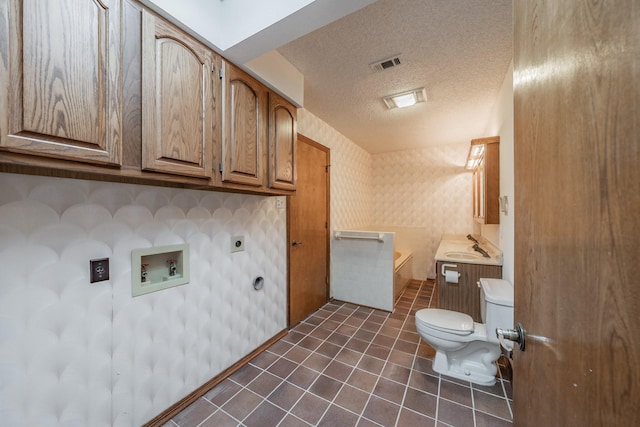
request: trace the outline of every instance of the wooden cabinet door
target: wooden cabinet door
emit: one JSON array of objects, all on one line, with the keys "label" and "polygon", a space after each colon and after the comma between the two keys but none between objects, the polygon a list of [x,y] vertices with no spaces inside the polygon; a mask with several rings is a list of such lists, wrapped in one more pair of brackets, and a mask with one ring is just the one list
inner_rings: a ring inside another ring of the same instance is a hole
[{"label": "wooden cabinet door", "polygon": [[120,40],[121,0],[58,0],[54,2],[38,0],[7,0],[0,7],[0,44],[2,54],[0,69],[0,148],[11,151],[99,164],[121,165],[121,53]]},{"label": "wooden cabinet door", "polygon": [[296,152],[295,152],[297,132],[296,122],[297,114],[297,109],[292,105],[277,94],[271,92],[269,95],[269,187],[284,190],[295,190],[296,182]]},{"label": "wooden cabinet door", "polygon": [[214,86],[217,74],[215,54],[204,46],[172,25],[148,12],[143,10],[142,41],[142,130],[142,169],[181,175],[200,177],[211,177],[212,157],[214,118]]},{"label": "wooden cabinet door", "polygon": [[264,86],[244,72],[230,64],[225,62],[223,92],[223,102],[222,121],[223,125],[221,155],[222,167],[222,183],[233,183],[259,187],[265,184],[264,168],[264,161],[267,129],[266,118],[266,110],[267,92]]}]

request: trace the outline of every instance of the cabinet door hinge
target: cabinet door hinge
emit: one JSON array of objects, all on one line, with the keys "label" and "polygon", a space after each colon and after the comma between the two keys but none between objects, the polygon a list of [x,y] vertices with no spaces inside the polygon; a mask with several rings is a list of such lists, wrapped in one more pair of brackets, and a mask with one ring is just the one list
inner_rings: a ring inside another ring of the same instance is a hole
[{"label": "cabinet door hinge", "polygon": [[224,70],[222,67],[218,70],[219,78],[222,79],[224,78]]},{"label": "cabinet door hinge", "polygon": [[222,162],[220,162],[218,166],[219,168],[219,173],[221,173],[222,175],[223,169]]},{"label": "cabinet door hinge", "polygon": [[216,71],[216,68],[215,64],[216,63],[212,64],[212,68],[211,71],[214,72]]},{"label": "cabinet door hinge", "polygon": [[325,167],[325,171],[327,174],[331,165],[326,165]]}]

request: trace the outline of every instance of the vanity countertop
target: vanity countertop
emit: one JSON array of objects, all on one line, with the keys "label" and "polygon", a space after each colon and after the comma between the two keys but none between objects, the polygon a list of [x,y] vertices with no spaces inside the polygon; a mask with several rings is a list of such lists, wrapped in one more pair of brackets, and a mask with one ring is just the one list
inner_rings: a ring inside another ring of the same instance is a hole
[{"label": "vanity countertop", "polygon": [[483,249],[489,254],[488,258],[473,249],[474,242],[468,239],[463,235],[444,234],[434,258],[437,261],[489,265],[502,265],[503,262],[502,251],[493,245],[487,240],[481,236],[475,235],[472,236],[478,241],[479,247]]}]

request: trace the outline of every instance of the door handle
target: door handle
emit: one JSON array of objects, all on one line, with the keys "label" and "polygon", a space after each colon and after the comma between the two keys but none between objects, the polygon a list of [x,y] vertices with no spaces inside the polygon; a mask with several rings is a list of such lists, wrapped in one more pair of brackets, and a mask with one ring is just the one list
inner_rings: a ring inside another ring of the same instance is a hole
[{"label": "door handle", "polygon": [[511,354],[513,349],[504,342],[505,339],[518,343],[521,351],[525,351],[526,331],[522,324],[518,322],[514,329],[508,329],[496,328],[496,335],[499,341],[501,346]]},{"label": "door handle", "polygon": [[302,242],[299,242],[295,240],[292,241],[292,246],[295,246],[302,245]]}]

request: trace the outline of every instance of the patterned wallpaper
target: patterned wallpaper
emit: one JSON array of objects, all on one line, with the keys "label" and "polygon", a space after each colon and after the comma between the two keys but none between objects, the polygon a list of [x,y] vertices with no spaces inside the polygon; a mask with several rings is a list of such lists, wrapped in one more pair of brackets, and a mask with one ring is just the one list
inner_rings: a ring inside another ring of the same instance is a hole
[{"label": "patterned wallpaper", "polygon": [[414,253],[413,269],[415,278],[421,279],[434,274],[433,259],[442,233],[466,234],[473,231],[471,204],[471,174],[463,169],[469,146],[468,142],[452,145],[439,145],[417,150],[411,150],[371,155],[308,111],[300,109],[298,131],[331,149],[331,217],[332,229],[374,228],[396,232],[396,237],[402,239],[400,245]]},{"label": "patterned wallpaper", "polygon": [[332,229],[340,229],[355,228],[370,225],[373,218],[371,184],[372,176],[371,155],[340,133],[305,109],[299,109],[298,114],[298,132],[331,149],[331,216],[330,220]]},{"label": "patterned wallpaper", "polygon": [[[286,326],[286,211],[275,207],[275,198],[0,173],[0,385],[0,412],[6,425],[130,426],[145,422],[247,354]],[[467,233],[470,226],[470,175],[461,171],[468,145],[438,147],[372,156],[304,109],[300,111],[299,132],[331,148],[331,220],[333,229],[358,228],[376,224],[395,230],[412,252],[419,276],[425,272],[442,233]],[[188,285],[131,298],[131,249],[189,242],[192,280]],[[110,257],[112,278],[106,282],[89,284],[88,259]],[[230,254],[230,236],[245,235],[245,252]],[[267,283],[261,292],[253,291],[251,280],[261,274]]]},{"label": "patterned wallpaper", "polygon": [[375,171],[372,180],[372,192],[375,196],[372,204],[374,224],[385,226],[385,229],[401,228],[396,231],[412,239],[411,247],[414,257],[414,272],[418,278],[424,278],[425,273],[431,277],[435,274],[433,259],[442,234],[467,234],[473,230],[472,209],[471,203],[472,195],[471,174],[464,170],[464,165],[470,144],[466,142],[461,144],[432,146],[427,148],[372,155],[372,166]]},{"label": "patterned wallpaper", "polygon": [[[0,174],[0,383],[0,411],[3,425],[18,426],[66,425],[71,426],[139,426],[253,350],[286,327],[286,212],[274,206],[277,198],[10,174]],[[191,282],[185,285],[131,298],[131,249],[182,243],[190,244]],[[110,257],[110,281],[89,284],[89,259]],[[245,252],[230,253],[231,235],[245,236]],[[251,281],[258,276],[266,278],[263,290],[255,292]]]}]

